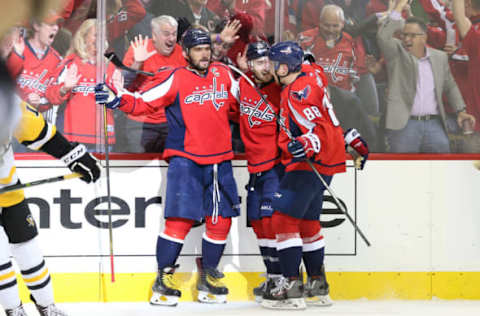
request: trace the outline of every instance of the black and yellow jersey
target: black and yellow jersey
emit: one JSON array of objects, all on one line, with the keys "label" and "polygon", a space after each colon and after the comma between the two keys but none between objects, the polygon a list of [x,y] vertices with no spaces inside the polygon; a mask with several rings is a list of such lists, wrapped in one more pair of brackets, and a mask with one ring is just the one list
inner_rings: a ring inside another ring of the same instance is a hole
[{"label": "black and yellow jersey", "polygon": [[[56,127],[46,121],[40,113],[36,109],[25,102],[18,99],[17,103],[20,110],[21,114],[13,135],[20,143],[34,150],[38,150],[50,140],[56,133]],[[13,150],[11,146],[0,159],[0,188],[6,186],[16,184],[19,180],[16,173]],[[0,194],[0,207],[8,207],[20,203],[24,198],[24,194],[23,190],[16,191]]]}]

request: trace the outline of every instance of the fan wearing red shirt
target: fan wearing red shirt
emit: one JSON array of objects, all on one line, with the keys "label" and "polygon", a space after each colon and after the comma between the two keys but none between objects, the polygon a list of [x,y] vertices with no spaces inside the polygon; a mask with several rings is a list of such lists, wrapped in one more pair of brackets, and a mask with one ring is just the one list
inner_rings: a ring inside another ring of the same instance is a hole
[{"label": "fan wearing red shirt", "polygon": [[[56,50],[51,45],[59,29],[56,19],[39,22],[34,21],[31,25],[33,33],[32,36],[25,40],[20,37],[16,38],[13,46],[13,50],[7,59],[7,66],[12,76],[16,79],[18,91],[21,98],[38,109],[42,113],[52,107],[52,102],[47,99],[45,94],[53,73],[62,59]],[[55,123],[53,120],[49,122]]]},{"label": "fan wearing red shirt", "polygon": [[252,30],[254,34],[260,34],[264,33],[265,19],[265,15],[267,8],[266,1],[262,0],[209,0],[207,4],[207,8],[209,9],[220,17],[229,18],[237,13],[242,12],[246,13],[252,17],[253,23],[253,28]]},{"label": "fan wearing red shirt", "polygon": [[[125,56],[123,62],[125,65],[136,69],[154,73],[167,68],[174,68],[188,65],[182,54],[182,49],[176,42],[177,38],[178,24],[176,20],[170,16],[164,15],[151,19],[152,39],[144,38],[140,35],[134,39]],[[168,131],[168,127],[164,108],[160,108],[157,112],[142,116],[137,116],[129,115],[126,124],[127,151],[132,152],[163,152]],[[140,74],[133,79],[131,84],[126,84],[129,90],[134,91],[148,83],[150,77]]]},{"label": "fan wearing red shirt", "polygon": [[[477,70],[480,69],[480,0],[471,0],[471,8],[470,6],[471,15],[470,19],[466,17],[465,9],[466,5],[465,0],[453,0],[453,12],[458,30],[462,39],[462,46],[466,51],[469,57],[468,66],[468,82],[471,95],[467,99],[469,103],[471,102],[476,109],[475,114],[480,115],[480,72]],[[476,116],[476,122],[475,129],[478,133],[480,129],[480,117]]]},{"label": "fan wearing red shirt", "polygon": [[[95,151],[97,146],[102,140],[103,133],[98,136],[96,118],[99,113],[95,103],[95,99],[94,95],[96,80],[96,19],[87,19],[79,28],[72,41],[72,47],[63,61],[57,68],[53,75],[53,79],[46,92],[47,98],[55,104],[66,104],[63,115],[64,135],[70,141],[75,141],[85,143],[89,151]],[[107,111],[107,120],[108,142],[112,146],[115,142],[114,122],[112,111]],[[110,62],[106,71],[107,82],[112,79],[115,68]]]}]

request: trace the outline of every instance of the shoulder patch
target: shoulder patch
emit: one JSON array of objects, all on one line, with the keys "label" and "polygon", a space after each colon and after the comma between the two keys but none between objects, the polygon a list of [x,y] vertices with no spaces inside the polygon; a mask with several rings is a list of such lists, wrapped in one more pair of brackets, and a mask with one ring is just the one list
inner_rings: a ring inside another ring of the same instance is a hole
[{"label": "shoulder patch", "polygon": [[305,88],[297,91],[292,90],[290,93],[292,97],[296,100],[301,102],[302,101],[305,99],[307,99],[311,92],[311,88],[308,84]]}]

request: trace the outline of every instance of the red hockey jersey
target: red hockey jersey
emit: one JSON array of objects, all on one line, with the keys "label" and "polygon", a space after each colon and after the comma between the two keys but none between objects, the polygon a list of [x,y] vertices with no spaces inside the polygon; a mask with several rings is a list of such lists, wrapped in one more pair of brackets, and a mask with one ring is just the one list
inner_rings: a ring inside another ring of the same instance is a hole
[{"label": "red hockey jersey", "polygon": [[[140,69],[148,72],[155,73],[160,69],[164,67],[168,67],[175,68],[185,66],[188,64],[182,54],[182,49],[177,43],[171,55],[166,56],[156,53],[145,61]],[[129,118],[137,121],[157,124],[166,122],[165,109],[161,107],[157,112],[144,116],[137,116],[129,115]],[[152,78],[142,75],[138,75],[130,88],[128,89],[132,91],[137,90],[145,84]],[[133,51],[132,47],[130,46],[124,57],[123,63],[127,66],[131,66],[134,62]],[[149,38],[147,46],[147,51],[155,51],[154,43]]]},{"label": "red hockey jersey", "polygon": [[158,73],[156,79],[151,82],[139,93],[131,93],[125,90],[120,92],[121,100],[120,110],[135,115],[139,115],[156,112],[160,107],[165,107],[165,111],[169,130],[164,151],[163,157],[181,156],[192,160],[199,164],[210,164],[219,163],[233,158],[229,120],[229,111],[236,100],[233,94],[237,89],[237,84],[229,70],[224,64],[212,62],[205,75],[201,75],[184,67]]},{"label": "red hockey jersey", "polygon": [[[326,175],[330,175],[346,171],[345,163],[346,157],[343,131],[336,117],[326,91],[327,80],[321,69],[308,65],[302,65],[302,72],[293,83],[287,86],[282,90],[281,97],[281,120],[293,138],[297,137],[308,132],[314,133],[319,139],[321,143],[321,148],[319,153],[315,155],[312,161],[317,170],[321,173]],[[311,170],[310,166],[305,162],[292,162],[292,155],[287,151],[287,146],[291,139],[287,133],[282,127],[279,137],[279,145],[282,151],[282,162],[286,167],[286,171],[297,170]]]},{"label": "red hockey jersey", "polygon": [[228,19],[230,15],[234,15],[236,12],[245,12],[251,16],[253,20],[253,32],[256,34],[263,33],[264,29],[265,21],[265,16],[267,5],[264,0],[235,0],[234,12],[230,12],[228,7],[224,3],[224,1],[220,0],[210,0],[207,4],[207,8],[209,9],[220,17]]},{"label": "red hockey jersey", "polygon": [[249,173],[255,173],[269,170],[280,161],[279,149],[277,144],[278,138],[278,132],[276,116],[279,112],[281,87],[273,81],[264,86],[260,90],[268,103],[266,104],[255,90],[244,78],[240,78],[239,83],[238,109],[239,115],[240,136],[245,146],[245,152],[247,160]]},{"label": "red hockey jersey", "polygon": [[471,17],[472,25],[462,43],[462,47],[465,48],[469,56],[468,69],[468,81],[471,95],[466,98],[474,105],[474,109],[469,113],[477,117],[475,129],[480,131],[480,71],[478,71],[480,68],[480,16]]},{"label": "red hockey jersey", "polygon": [[[47,90],[47,98],[57,105],[66,102],[64,114],[64,135],[70,141],[74,141],[91,144],[100,143],[103,131],[97,135],[97,116],[100,115],[101,107],[97,106],[95,101],[96,69],[95,65],[84,61],[74,53],[65,58],[63,62],[57,69],[52,83]],[[75,87],[62,97],[60,90],[64,83],[65,70],[74,64],[78,67],[78,73],[81,74],[81,78]],[[109,110],[107,112],[107,128],[110,144],[115,143],[113,112]],[[107,83],[112,86],[110,79],[115,68],[110,62],[107,71]]]},{"label": "red hockey jersey", "polygon": [[13,50],[7,60],[7,66],[11,74],[16,80],[17,85],[20,97],[24,100],[28,102],[27,96],[31,93],[35,93],[40,96],[41,100],[38,110],[42,112],[48,110],[52,104],[45,96],[47,87],[52,79],[53,74],[62,59],[56,50],[49,46],[45,54],[42,58],[39,58],[32,47],[26,39],[25,44],[25,48],[22,56],[17,55]]},{"label": "red hockey jersey", "polygon": [[354,91],[354,81],[357,75],[358,67],[357,69],[356,61],[355,42],[349,34],[343,32],[342,35],[333,48],[327,47],[326,42],[320,34],[319,27],[305,31],[299,34],[299,42],[303,49],[310,51],[313,53],[316,59],[316,63],[322,67],[328,76],[329,85],[330,84],[349,91]]}]

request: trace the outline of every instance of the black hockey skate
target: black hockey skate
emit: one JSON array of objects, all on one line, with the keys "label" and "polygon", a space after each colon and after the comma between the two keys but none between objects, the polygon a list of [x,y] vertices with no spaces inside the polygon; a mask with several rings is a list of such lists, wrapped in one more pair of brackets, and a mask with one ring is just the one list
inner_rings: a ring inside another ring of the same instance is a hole
[{"label": "black hockey skate", "polygon": [[265,293],[270,291],[275,287],[276,283],[282,277],[281,275],[277,275],[267,274],[266,278],[267,279],[258,286],[253,289],[253,294],[257,303],[261,303],[265,294]]},{"label": "black hockey skate", "polygon": [[59,309],[54,303],[51,304],[45,307],[35,304],[38,311],[41,316],[68,316],[65,312]]},{"label": "black hockey skate", "polygon": [[23,308],[23,306],[21,305],[15,308],[11,309],[9,309],[5,310],[5,312],[6,316],[28,316]]},{"label": "black hockey skate", "polygon": [[226,298],[228,293],[228,289],[219,279],[223,278],[224,274],[216,269],[208,268],[204,269],[202,262],[202,258],[197,258],[196,261],[198,272],[197,288],[198,292],[198,301],[204,303],[226,303]]},{"label": "black hockey skate", "polygon": [[303,283],[301,279],[294,279],[280,278],[275,287],[270,291],[265,293],[261,305],[266,308],[273,309],[298,310],[306,309],[306,305],[304,297],[304,288]]},{"label": "black hockey skate", "polygon": [[329,286],[326,280],[325,270],[323,264],[322,266],[320,275],[308,277],[308,281],[305,287],[305,300],[308,305],[321,306],[331,306],[333,303],[329,295]]},{"label": "black hockey skate", "polygon": [[181,295],[181,291],[175,288],[176,287],[173,281],[173,276],[175,271],[180,265],[175,265],[173,266],[168,266],[158,271],[157,277],[152,287],[152,296],[150,300],[150,304],[155,305],[172,306],[176,306]]}]

